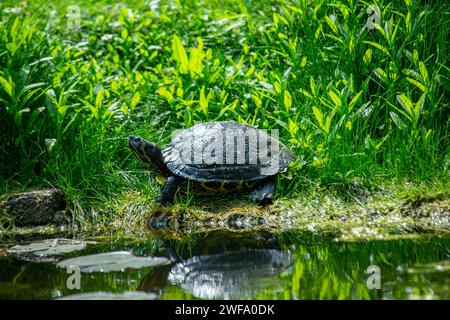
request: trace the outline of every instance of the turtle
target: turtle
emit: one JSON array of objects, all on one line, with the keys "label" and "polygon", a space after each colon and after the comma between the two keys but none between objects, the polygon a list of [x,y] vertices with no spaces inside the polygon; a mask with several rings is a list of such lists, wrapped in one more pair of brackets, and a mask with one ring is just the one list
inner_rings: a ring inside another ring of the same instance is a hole
[{"label": "turtle", "polygon": [[292,152],[278,140],[275,129],[269,134],[267,130],[258,129],[252,126],[234,121],[215,121],[196,124],[188,129],[175,130],[171,142],[165,149],[159,148],[156,144],[136,136],[129,136],[128,141],[129,147],[142,162],[148,165],[149,169],[156,175],[156,180],[163,185],[162,191],[156,202],[163,204],[172,204],[179,189],[183,192],[189,191],[193,193],[224,193],[250,191],[250,201],[261,205],[270,204],[275,193],[277,175],[286,171],[291,163],[296,159]]}]

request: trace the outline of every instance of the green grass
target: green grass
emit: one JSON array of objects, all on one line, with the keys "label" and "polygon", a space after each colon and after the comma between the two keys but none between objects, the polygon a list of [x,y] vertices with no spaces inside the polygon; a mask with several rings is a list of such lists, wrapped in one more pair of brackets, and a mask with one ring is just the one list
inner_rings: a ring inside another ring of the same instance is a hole
[{"label": "green grass", "polygon": [[326,1],[251,1],[160,1],[129,1],[120,5],[106,0],[76,2],[81,10],[80,29],[72,27],[73,17],[65,15],[72,1],[31,1],[20,3],[8,0],[0,3],[0,179],[0,194],[34,187],[55,186],[65,191],[76,221],[91,223],[110,219],[128,201],[152,201],[158,190],[157,184],[127,148],[126,140],[129,134],[139,135],[161,144],[168,143],[172,130],[211,120],[236,120],[267,129],[280,128],[280,137],[299,157],[291,172],[291,179],[279,180],[279,198],[295,198],[307,189],[335,187],[347,189],[358,184],[369,190],[388,184],[429,185],[430,189],[446,189],[448,185],[449,143],[449,81],[448,42],[450,26],[450,5],[444,2],[424,1],[376,1],[372,11],[380,11],[380,25],[367,28],[371,2],[346,0]]}]

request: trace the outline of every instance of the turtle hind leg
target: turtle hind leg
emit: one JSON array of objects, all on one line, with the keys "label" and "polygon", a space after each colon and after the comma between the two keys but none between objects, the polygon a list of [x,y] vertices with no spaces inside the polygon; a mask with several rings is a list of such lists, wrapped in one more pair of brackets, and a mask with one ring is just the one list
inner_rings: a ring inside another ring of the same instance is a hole
[{"label": "turtle hind leg", "polygon": [[179,188],[181,180],[174,176],[170,176],[164,186],[161,195],[155,200],[159,203],[164,204],[169,204],[173,203],[175,195]]},{"label": "turtle hind leg", "polygon": [[251,201],[259,205],[264,205],[271,204],[272,202],[272,197],[274,196],[276,188],[276,183],[274,179],[270,179],[268,180],[267,180],[255,190],[250,194],[250,201]]}]

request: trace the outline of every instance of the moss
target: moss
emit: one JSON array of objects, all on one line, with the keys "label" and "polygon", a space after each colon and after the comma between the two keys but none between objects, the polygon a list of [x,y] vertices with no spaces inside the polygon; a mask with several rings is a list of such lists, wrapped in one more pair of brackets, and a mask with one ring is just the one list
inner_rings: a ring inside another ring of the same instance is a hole
[{"label": "moss", "polygon": [[145,237],[151,232],[164,239],[189,240],[192,235],[219,230],[231,231],[235,233],[253,231],[280,234],[289,230],[305,231],[315,233],[327,233],[336,239],[347,240],[400,238],[424,234],[433,234],[448,233],[450,229],[450,198],[448,192],[444,192],[437,188],[434,192],[429,189],[423,190],[421,186],[411,187],[392,186],[365,191],[364,197],[348,197],[342,189],[326,188],[308,191],[294,198],[276,200],[272,205],[261,207],[248,202],[245,196],[235,198],[231,197],[198,197],[184,203],[180,201],[173,206],[160,206],[142,192],[127,192],[122,199],[117,199],[117,204],[112,204],[103,212],[92,212],[88,213],[94,223],[85,224],[75,220],[70,224],[58,227],[14,228],[0,232],[0,236],[4,238],[12,237],[22,239],[49,235],[48,230],[56,234],[77,234],[78,237],[90,238],[112,233],[118,236]]},{"label": "moss", "polygon": [[429,197],[418,205],[416,198],[397,198],[381,193],[373,193],[363,202],[354,201],[350,202],[328,195],[311,195],[295,199],[276,201],[272,206],[260,207],[239,201],[232,201],[228,204],[217,205],[212,209],[210,204],[199,204],[189,207],[178,205],[165,207],[156,205],[149,210],[150,214],[147,220],[147,225],[152,229],[165,229],[166,236],[180,238],[189,234],[217,230],[231,230],[236,232],[243,230],[268,231],[276,234],[291,229],[318,232],[323,232],[331,234],[338,239],[347,240],[393,238],[426,233],[447,233],[450,229],[450,199],[442,194],[433,197]]}]

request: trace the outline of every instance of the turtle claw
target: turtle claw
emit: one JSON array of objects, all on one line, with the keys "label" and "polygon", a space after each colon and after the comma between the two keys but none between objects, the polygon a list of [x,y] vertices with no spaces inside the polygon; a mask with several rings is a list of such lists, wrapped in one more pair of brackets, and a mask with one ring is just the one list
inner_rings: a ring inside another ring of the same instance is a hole
[{"label": "turtle claw", "polygon": [[162,197],[162,195],[158,195],[155,200],[155,202],[159,204],[163,204]]},{"label": "turtle claw", "polygon": [[250,198],[250,200],[258,205],[264,206],[265,205],[272,204],[272,198],[275,192],[275,181],[271,180],[268,180],[258,189],[251,193]]},{"label": "turtle claw", "polygon": [[263,206],[268,205],[273,203],[272,199],[272,195],[264,192],[261,192],[257,190],[257,191],[252,192],[252,193],[250,196],[250,201],[258,205]]},{"label": "turtle claw", "polygon": [[162,205],[168,205],[173,203],[173,200],[168,199],[164,199],[163,195],[160,195],[156,197],[155,202]]}]

